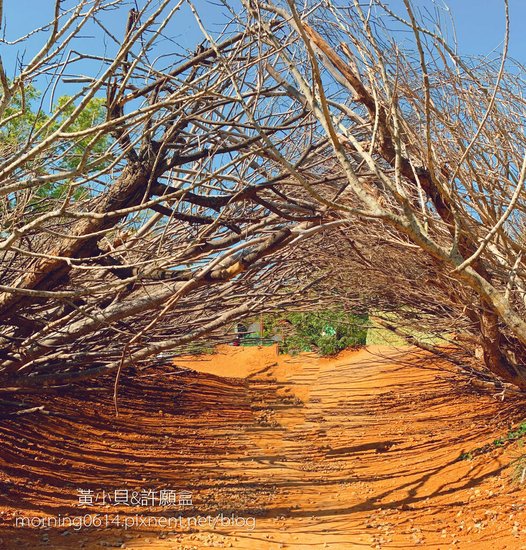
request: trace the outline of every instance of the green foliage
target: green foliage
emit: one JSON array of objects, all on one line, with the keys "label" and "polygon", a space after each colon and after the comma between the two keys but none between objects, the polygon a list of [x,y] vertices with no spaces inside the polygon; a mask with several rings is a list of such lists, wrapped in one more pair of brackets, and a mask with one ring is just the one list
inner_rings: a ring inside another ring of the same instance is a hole
[{"label": "green foliage", "polygon": [[352,347],[364,346],[366,342],[368,315],[354,315],[338,310],[332,311],[327,310],[318,312],[300,313],[291,313],[266,318],[264,326],[264,336],[267,337],[275,334],[284,336],[279,348],[282,353],[296,354],[305,351],[314,351],[323,356],[333,355],[342,350]]},{"label": "green foliage", "polygon": [[19,146],[28,141],[33,133],[41,128],[48,118],[42,111],[35,112],[34,105],[39,98],[40,94],[31,84],[25,87],[23,96],[20,92],[15,93],[5,111],[2,117],[6,122],[0,126],[0,145],[2,149],[10,150],[14,149],[16,150]]},{"label": "green foliage", "polygon": [[458,460],[471,460],[476,456],[490,452],[496,448],[505,446],[511,442],[516,441],[521,441],[526,435],[526,422],[523,422],[515,428],[511,430],[505,435],[496,439],[492,442],[481,447],[476,448],[471,451],[461,453]]},{"label": "green foliage", "polygon": [[524,422],[519,425],[517,429],[509,431],[508,434],[508,439],[516,439],[521,438],[526,435],[526,422]]},{"label": "green foliage", "polygon": [[522,422],[516,429],[510,430],[506,436],[499,438],[494,441],[494,446],[504,446],[505,443],[509,441],[514,441],[520,439],[526,435],[526,422]]},{"label": "green foliage", "polygon": [[472,460],[473,458],[473,452],[469,451],[471,452],[462,452],[459,457],[458,460],[462,461],[465,460]]},{"label": "green foliage", "polygon": [[[72,141],[64,140],[58,147],[57,153],[67,152],[62,163],[62,169],[74,169],[82,159],[87,149],[89,149],[89,153],[92,158],[97,158],[101,156],[108,147],[108,139],[107,135],[94,139],[92,135]],[[67,129],[68,133],[79,132],[103,123],[106,117],[105,102],[104,98],[92,98],[81,112]],[[63,109],[55,125],[57,126],[61,124],[69,118],[77,106],[72,102],[68,96],[62,96],[58,101],[56,108]],[[102,168],[102,163],[97,163],[92,169],[93,170]]]},{"label": "green foliage", "polygon": [[[19,91],[14,94],[3,116],[4,122],[0,127],[0,154],[15,154],[23,151],[29,143],[36,144],[47,138],[70,118],[76,106],[69,96],[60,97],[50,113],[43,112],[40,103],[41,93],[32,85],[26,85],[23,92]],[[79,171],[85,175],[101,169],[106,161],[101,160],[110,143],[108,135],[104,134],[95,139],[93,135],[57,139],[45,149],[42,155],[33,158],[26,167],[36,174],[43,175],[55,172],[68,172],[75,171],[81,163],[89,168],[83,168]],[[105,100],[101,98],[92,98],[68,127],[67,134],[86,130],[106,121]],[[29,202],[37,211],[46,209],[43,199],[59,199],[64,197],[71,181],[67,180],[44,185],[34,190],[33,200]],[[70,200],[80,200],[89,197],[89,190],[78,187],[74,191]]]},{"label": "green foliage", "polygon": [[[89,199],[94,190],[84,182],[75,186],[77,174],[85,177],[103,168],[109,161],[104,154],[110,144],[110,135],[104,134],[95,136],[91,133],[85,136],[58,137],[45,147],[39,155],[33,155],[23,168],[24,172],[40,176],[64,172],[64,179],[31,188],[29,197],[26,192],[21,196],[26,212],[26,221],[54,207],[55,201],[60,201],[66,198],[71,202]],[[3,120],[0,126],[0,157],[21,154],[51,136],[58,128],[71,119],[71,115],[77,106],[68,96],[60,97],[49,113],[42,109],[41,93],[30,84],[15,92],[2,116]],[[76,115],[67,128],[66,135],[87,130],[104,122],[106,118],[105,99],[95,97],[90,100],[81,112]],[[10,199],[10,206],[14,208],[19,197],[14,195]]]}]

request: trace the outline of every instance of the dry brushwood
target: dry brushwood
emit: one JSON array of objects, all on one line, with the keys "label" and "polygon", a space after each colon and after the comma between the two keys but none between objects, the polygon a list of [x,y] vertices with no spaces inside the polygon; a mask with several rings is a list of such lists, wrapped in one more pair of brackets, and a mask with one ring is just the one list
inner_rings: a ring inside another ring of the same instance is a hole
[{"label": "dry brushwood", "polygon": [[[79,380],[143,363],[164,350],[182,350],[197,338],[218,339],[224,326],[255,313],[336,307],[373,314],[389,326],[396,314],[397,330],[414,342],[414,329],[432,334],[469,354],[481,347],[485,370],[520,388],[526,388],[526,306],[523,250],[525,157],[524,153],[522,81],[506,60],[509,29],[504,29],[505,49],[497,62],[463,60],[437,30],[424,27],[410,1],[404,0],[405,13],[394,12],[382,1],[312,4],[300,11],[295,2],[245,3],[245,11],[231,9],[231,22],[220,35],[209,33],[193,3],[144,0],[128,13],[123,1],[84,0],[69,8],[57,1],[52,22],[5,47],[39,46],[10,79],[0,65],[1,98],[0,171],[1,190],[0,374],[4,388],[38,388]],[[205,39],[192,52],[177,46],[167,54],[165,39],[182,9],[188,9]],[[111,45],[105,53],[82,49],[80,40],[86,28]],[[111,32],[106,20],[116,8],[124,14],[120,39]],[[75,93],[56,102],[55,89],[67,83]],[[38,102],[31,98],[39,81],[47,83]],[[408,30],[413,34],[404,51],[397,38]]]}]

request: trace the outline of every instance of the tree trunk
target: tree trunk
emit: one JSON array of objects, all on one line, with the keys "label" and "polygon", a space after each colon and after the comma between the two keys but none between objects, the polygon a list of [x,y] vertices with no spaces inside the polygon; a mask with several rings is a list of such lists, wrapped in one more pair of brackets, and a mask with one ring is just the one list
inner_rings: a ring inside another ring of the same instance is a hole
[{"label": "tree trunk", "polygon": [[483,350],[483,356],[485,364],[490,371],[497,375],[502,379],[515,385],[521,389],[526,391],[526,370],[520,366],[515,366],[507,359],[502,350],[501,344],[502,336],[498,322],[498,316],[490,310],[486,304],[483,304],[483,308],[480,316],[480,325],[481,343]]}]

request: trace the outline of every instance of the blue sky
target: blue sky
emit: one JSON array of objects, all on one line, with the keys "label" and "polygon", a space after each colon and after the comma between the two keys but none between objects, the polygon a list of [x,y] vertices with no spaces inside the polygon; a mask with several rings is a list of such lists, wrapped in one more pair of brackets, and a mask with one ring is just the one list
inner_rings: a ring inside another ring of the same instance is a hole
[{"label": "blue sky", "polygon": [[[449,0],[448,4],[454,18],[460,52],[465,55],[496,55],[501,50],[504,29],[503,0]],[[4,0],[4,31],[8,40],[12,40],[49,20],[53,11],[54,0]],[[193,49],[203,39],[189,9],[185,6],[167,29],[165,43],[159,47],[167,52],[176,50],[170,42],[174,41],[184,48]],[[511,18],[511,34],[510,55],[522,63],[526,64],[526,42],[524,35],[523,23],[526,19],[526,0],[510,0]],[[219,31],[225,22],[224,9],[218,6],[219,2],[203,0],[194,0],[208,28],[212,31]],[[100,38],[100,29],[91,28],[86,31],[86,36],[77,47],[91,53],[102,53],[105,47],[111,49],[112,45],[103,43]],[[123,36],[127,10],[135,3],[131,1],[120,10],[111,13],[105,21],[118,38]],[[0,46],[0,53],[10,76],[17,56],[24,52],[22,46],[10,47]],[[432,12],[436,9],[446,15],[443,0],[415,0],[414,4],[423,11],[427,10]],[[27,59],[45,39],[43,33],[27,45]],[[397,12],[405,14],[402,0],[390,0],[389,5]],[[74,4],[74,0],[65,0],[62,5],[66,6]],[[231,6],[239,6],[238,1],[232,1]],[[343,4],[348,0],[336,0]]]},{"label": "blue sky", "polygon": [[[455,18],[460,46],[464,54],[486,54],[501,44],[504,22],[502,0],[449,0],[447,3]],[[4,14],[7,25],[8,38],[13,38],[28,31],[47,20],[52,13],[54,0],[4,0]],[[511,54],[526,63],[526,41],[524,37],[524,21],[526,21],[526,0],[509,0],[512,17],[512,37]],[[196,4],[209,25],[216,26],[221,22],[220,10],[216,3],[205,0],[196,0]],[[177,19],[180,26],[177,33],[181,38],[197,36],[195,25],[188,9]],[[440,7],[445,4],[440,0],[416,0],[415,4],[424,9],[433,10],[436,6]],[[402,12],[403,0],[391,0],[388,4]],[[121,15],[115,13],[115,22],[122,22]]]},{"label": "blue sky", "polygon": [[[487,55],[495,49],[501,49],[505,26],[504,11],[504,3],[500,0],[449,0],[447,3],[454,18],[460,52],[465,55]],[[526,65],[526,41],[524,37],[524,23],[526,19],[526,2],[522,0],[510,0],[511,29],[510,38],[510,55],[518,61]],[[443,6],[443,2],[433,2],[429,0],[415,2],[420,6],[430,8],[434,5]],[[401,2],[392,2],[392,4],[401,4]]]}]

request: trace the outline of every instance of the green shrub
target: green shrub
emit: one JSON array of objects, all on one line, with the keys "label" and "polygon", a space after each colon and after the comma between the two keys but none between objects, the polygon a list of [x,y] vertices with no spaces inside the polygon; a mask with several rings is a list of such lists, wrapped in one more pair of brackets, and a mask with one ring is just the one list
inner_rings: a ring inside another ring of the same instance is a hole
[{"label": "green shrub", "polygon": [[280,351],[284,353],[295,354],[305,351],[314,351],[323,356],[329,356],[351,347],[360,347],[366,344],[367,333],[368,315],[357,315],[337,310],[326,310],[326,311],[303,313],[289,313],[278,316],[269,317],[265,319],[264,328],[264,336],[283,335],[283,340],[280,345]]}]

